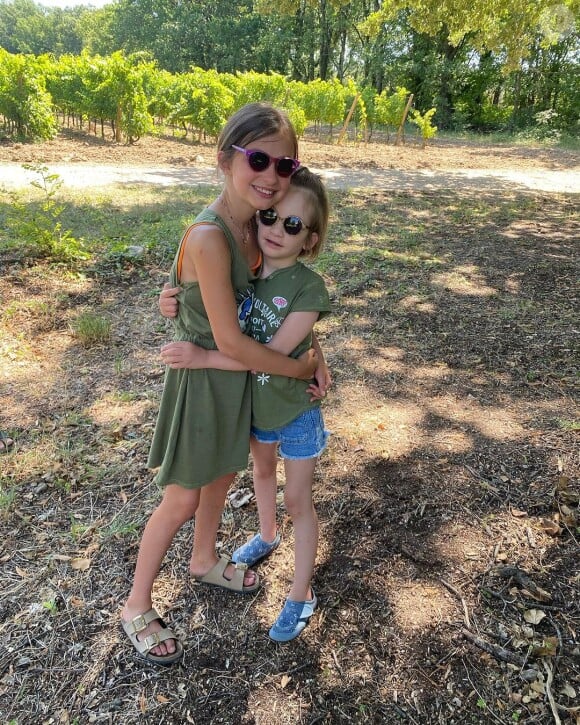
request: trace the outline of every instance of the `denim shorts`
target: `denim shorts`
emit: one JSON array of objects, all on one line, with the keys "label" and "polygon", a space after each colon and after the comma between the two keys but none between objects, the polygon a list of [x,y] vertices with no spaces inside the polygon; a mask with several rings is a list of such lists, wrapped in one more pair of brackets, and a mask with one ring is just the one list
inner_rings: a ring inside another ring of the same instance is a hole
[{"label": "denim shorts", "polygon": [[281,457],[286,459],[299,460],[314,458],[320,456],[326,445],[329,433],[325,428],[320,407],[315,407],[304,412],[288,424],[280,428],[272,430],[257,429],[252,425],[251,434],[259,443],[280,443],[279,453]]}]

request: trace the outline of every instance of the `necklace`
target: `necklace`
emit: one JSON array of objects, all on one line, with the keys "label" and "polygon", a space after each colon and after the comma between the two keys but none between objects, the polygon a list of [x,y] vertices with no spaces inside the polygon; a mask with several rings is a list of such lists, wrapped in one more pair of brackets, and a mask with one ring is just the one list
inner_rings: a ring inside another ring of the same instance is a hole
[{"label": "necklace", "polygon": [[226,198],[223,194],[220,194],[219,199],[231,221],[240,238],[243,245],[245,246],[248,244],[249,236],[249,222],[247,222],[242,225],[235,219],[232,213],[228,202]]}]

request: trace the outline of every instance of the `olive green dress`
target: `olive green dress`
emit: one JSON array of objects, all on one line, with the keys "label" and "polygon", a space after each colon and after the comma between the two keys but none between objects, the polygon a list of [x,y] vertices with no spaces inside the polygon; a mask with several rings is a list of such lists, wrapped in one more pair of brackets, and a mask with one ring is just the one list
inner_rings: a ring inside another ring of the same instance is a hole
[{"label": "olive green dress", "polygon": [[[161,486],[174,483],[190,489],[199,488],[226,474],[246,469],[248,461],[251,414],[251,385],[248,373],[205,369],[196,370],[167,368],[161,403],[148,461],[149,467],[159,469],[154,480]],[[180,285],[183,291],[178,294],[179,310],[175,323],[174,341],[191,341],[206,349],[217,349],[197,282],[179,283],[178,268],[183,238],[169,274],[172,287]],[[240,327],[245,332],[249,323],[253,297],[253,276],[225,222],[211,210],[204,209],[193,224],[208,223],[215,224],[224,232],[230,248],[232,261],[231,279],[237,302]]]}]

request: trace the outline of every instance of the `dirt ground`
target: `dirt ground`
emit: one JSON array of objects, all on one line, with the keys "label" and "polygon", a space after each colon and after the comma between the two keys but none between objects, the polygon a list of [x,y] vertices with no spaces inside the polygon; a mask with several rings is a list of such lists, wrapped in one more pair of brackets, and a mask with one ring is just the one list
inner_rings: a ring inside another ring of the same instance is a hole
[{"label": "dirt ground", "polygon": [[[14,451],[0,458],[0,636],[0,721],[10,723],[215,723],[273,725],[329,723],[580,723],[580,617],[577,357],[578,195],[408,191],[353,189],[333,195],[336,248],[324,271],[336,312],[321,325],[320,335],[335,381],[324,412],[332,437],[317,472],[316,501],[322,532],[314,585],[322,606],[302,636],[286,646],[271,644],[266,633],[288,590],[292,560],[292,526],[280,508],[281,547],[258,569],[265,584],[257,595],[245,598],[193,584],[186,575],[192,530],[182,530],[166,559],[155,590],[155,600],[186,644],[184,663],[161,671],[134,656],[118,627],[118,612],[130,583],[140,532],[158,496],[145,463],[164,375],[156,354],[168,333],[156,310],[156,295],[166,271],[154,262],[121,264],[80,274],[15,260],[0,267],[0,355],[0,428],[15,437]],[[577,155],[558,150],[436,142],[425,152],[418,145],[348,144],[340,148],[308,138],[300,155],[313,167],[466,168],[570,169],[577,165]],[[144,139],[131,148],[68,133],[45,145],[1,145],[0,161],[170,164],[211,163],[212,149],[169,139]],[[84,308],[103,311],[114,323],[110,344],[84,348],[71,332],[73,314]],[[218,543],[226,552],[241,544],[257,525],[255,503],[226,506]],[[356,221],[372,214],[373,243],[361,238]],[[238,479],[234,489],[251,489],[251,468]],[[118,225],[131,225],[137,211],[131,208]]]},{"label": "dirt ground", "polygon": [[[384,136],[371,139],[366,143],[346,139],[337,147],[336,132],[332,143],[326,135],[320,138],[310,130],[300,142],[300,155],[303,162],[315,168],[344,167],[355,170],[384,168],[401,170],[430,169],[450,170],[470,168],[488,169],[547,170],[564,170],[579,166],[578,154],[558,148],[535,148],[505,144],[480,144],[443,139],[431,140],[427,150],[422,149],[418,139],[407,138],[405,144],[397,146],[392,142],[386,144]],[[0,162],[33,163],[92,163],[155,166],[214,165],[215,147],[213,143],[195,144],[190,138],[182,140],[169,137],[146,137],[131,145],[114,143],[108,138],[65,130],[54,140],[38,144],[20,144],[4,140],[0,145]]]}]

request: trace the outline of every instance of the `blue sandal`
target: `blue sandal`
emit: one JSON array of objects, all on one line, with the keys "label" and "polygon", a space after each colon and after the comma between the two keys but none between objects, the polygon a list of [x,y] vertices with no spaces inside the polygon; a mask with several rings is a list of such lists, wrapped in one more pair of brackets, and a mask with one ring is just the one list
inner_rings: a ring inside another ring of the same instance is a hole
[{"label": "blue sandal", "polygon": [[0,453],[6,453],[10,451],[14,445],[14,440],[8,436],[4,431],[0,431]]},{"label": "blue sandal", "polygon": [[313,599],[300,602],[293,601],[288,599],[283,608],[275,623],[269,631],[269,635],[272,640],[279,642],[287,642],[297,637],[307,625],[317,606],[317,597],[312,590]]},{"label": "blue sandal", "polygon": [[246,564],[250,567],[254,566],[263,559],[270,555],[278,546],[280,542],[280,534],[276,535],[275,539],[271,542],[264,541],[259,533],[239,548],[235,550],[231,558],[233,562]]}]

